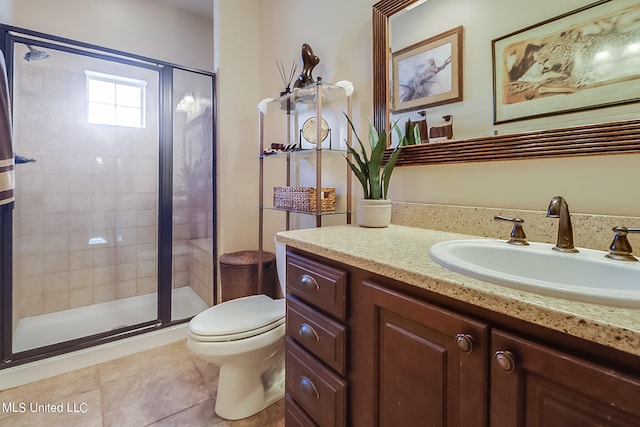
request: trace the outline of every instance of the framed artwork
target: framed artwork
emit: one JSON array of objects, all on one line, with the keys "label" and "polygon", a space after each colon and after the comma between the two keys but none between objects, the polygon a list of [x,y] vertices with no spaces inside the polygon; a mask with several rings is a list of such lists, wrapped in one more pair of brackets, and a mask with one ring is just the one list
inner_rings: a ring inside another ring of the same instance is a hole
[{"label": "framed artwork", "polygon": [[492,41],[494,102],[494,124],[616,105],[640,100],[640,3],[636,0],[602,0],[502,37]]},{"label": "framed artwork", "polygon": [[462,28],[461,26],[402,49],[392,54],[392,112],[402,112],[455,102],[462,100]]}]

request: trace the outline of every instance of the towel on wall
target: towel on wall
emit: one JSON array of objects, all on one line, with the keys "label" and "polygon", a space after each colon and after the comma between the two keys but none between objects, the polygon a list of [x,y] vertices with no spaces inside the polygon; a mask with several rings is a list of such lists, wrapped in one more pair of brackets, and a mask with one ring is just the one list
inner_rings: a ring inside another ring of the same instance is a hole
[{"label": "towel on wall", "polygon": [[11,113],[6,66],[3,53],[0,50],[0,205],[6,204],[14,201],[14,159],[12,135]]}]

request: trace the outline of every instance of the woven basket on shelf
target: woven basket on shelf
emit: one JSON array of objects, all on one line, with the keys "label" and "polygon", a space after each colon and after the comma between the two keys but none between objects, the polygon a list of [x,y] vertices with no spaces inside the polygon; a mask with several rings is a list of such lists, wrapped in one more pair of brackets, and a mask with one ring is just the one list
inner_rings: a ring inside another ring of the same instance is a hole
[{"label": "woven basket on shelf", "polygon": [[[284,209],[307,212],[316,212],[316,187],[289,187],[274,187],[274,208]],[[326,212],[335,211],[336,205],[336,188],[330,187],[323,187],[321,190],[321,211]]]}]

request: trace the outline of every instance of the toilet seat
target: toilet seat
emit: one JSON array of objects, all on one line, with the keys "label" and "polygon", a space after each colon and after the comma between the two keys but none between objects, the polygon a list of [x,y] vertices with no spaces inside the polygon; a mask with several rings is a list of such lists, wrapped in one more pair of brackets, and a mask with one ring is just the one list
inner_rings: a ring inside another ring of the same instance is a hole
[{"label": "toilet seat", "polygon": [[257,335],[276,328],[285,322],[285,299],[274,300],[265,295],[253,295],[228,301],[210,308],[197,315],[190,321],[189,332],[193,339],[206,342],[217,342],[237,340]]}]

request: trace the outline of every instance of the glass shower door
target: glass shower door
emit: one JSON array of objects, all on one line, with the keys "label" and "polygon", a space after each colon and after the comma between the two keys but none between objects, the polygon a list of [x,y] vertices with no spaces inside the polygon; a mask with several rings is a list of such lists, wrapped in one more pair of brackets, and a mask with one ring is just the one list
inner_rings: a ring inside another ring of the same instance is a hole
[{"label": "glass shower door", "polygon": [[29,61],[23,58],[30,48],[25,44],[15,42],[14,47],[14,146],[17,157],[16,174],[16,197],[13,228],[13,353],[116,330],[122,330],[157,320],[158,259],[159,127],[159,72],[157,68],[81,54],[70,49],[57,50],[46,46],[48,56]]},{"label": "glass shower door", "polygon": [[216,268],[214,216],[214,166],[213,123],[212,111],[213,83],[210,76],[190,71],[176,69],[173,73],[173,196],[173,230],[172,239],[173,253],[172,274],[173,278],[172,321],[188,318],[214,304]]}]

